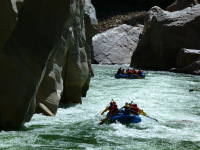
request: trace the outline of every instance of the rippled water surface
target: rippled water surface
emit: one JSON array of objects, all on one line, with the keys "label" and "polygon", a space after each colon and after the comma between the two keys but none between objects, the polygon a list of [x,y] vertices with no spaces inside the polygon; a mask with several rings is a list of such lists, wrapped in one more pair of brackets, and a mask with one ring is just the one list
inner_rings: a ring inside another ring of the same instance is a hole
[{"label": "rippled water surface", "polygon": [[[120,66],[110,66],[93,65],[93,69],[95,74],[94,78],[92,78],[89,91],[86,98],[83,98],[83,105],[77,105],[66,108],[59,108],[58,112],[55,117],[48,117],[38,114],[33,116],[32,120],[28,123],[26,123],[24,128],[19,131],[4,131],[0,132],[0,149],[22,149],[26,150],[33,149],[42,149],[46,150],[53,149],[84,149],[91,150],[95,149],[100,150],[158,150],[200,150],[200,93],[199,84],[200,80],[199,76],[196,76],[159,71],[152,71],[146,70],[148,73],[145,79],[134,79],[130,80],[126,79],[116,79],[112,76]],[[99,126],[97,125],[105,116],[101,116],[100,114],[112,99],[114,99],[117,103],[119,107],[123,106],[125,102],[133,101],[151,117],[158,119],[159,122],[141,115],[142,122],[138,124],[125,125],[119,124],[104,124]],[[197,90],[189,93],[189,89],[195,89]],[[128,66],[121,66],[124,68],[128,68]]]}]

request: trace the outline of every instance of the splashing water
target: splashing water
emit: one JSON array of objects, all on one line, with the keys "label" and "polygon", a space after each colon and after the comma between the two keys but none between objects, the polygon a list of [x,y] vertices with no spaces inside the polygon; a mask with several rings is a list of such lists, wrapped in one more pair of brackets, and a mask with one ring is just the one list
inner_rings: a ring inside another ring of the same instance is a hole
[{"label": "splashing water", "polygon": [[[19,131],[4,131],[0,132],[0,149],[42,149],[46,150],[53,149],[64,149],[111,150],[124,149],[139,150],[196,150],[200,149],[200,109],[199,99],[200,101],[199,84],[200,80],[199,76],[172,73],[163,71],[149,71],[145,79],[115,79],[113,76],[119,67],[128,68],[128,66],[111,66],[93,65],[95,76],[91,79],[90,88],[87,94],[87,97],[83,99],[83,104],[65,108],[59,108],[58,112],[55,117],[47,117],[40,114],[36,114],[29,123],[25,123],[25,126]],[[141,115],[142,122],[138,124],[123,125],[118,123],[116,124],[104,124],[98,127],[98,123],[105,117],[100,115],[112,99],[116,100],[118,107],[122,107],[127,102],[133,101],[151,117],[158,119],[159,122]],[[189,89],[196,89],[198,90],[189,93]]]}]

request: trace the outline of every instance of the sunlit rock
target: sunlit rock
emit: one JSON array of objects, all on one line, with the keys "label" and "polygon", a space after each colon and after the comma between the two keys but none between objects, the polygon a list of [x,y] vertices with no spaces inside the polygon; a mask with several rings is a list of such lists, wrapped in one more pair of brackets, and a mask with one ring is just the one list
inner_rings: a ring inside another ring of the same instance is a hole
[{"label": "sunlit rock", "polygon": [[139,25],[134,27],[129,25],[124,24],[119,26],[112,29],[110,29],[102,33],[98,34],[93,37],[94,57],[95,62],[101,64],[130,64],[131,60],[131,56],[134,49],[137,45],[140,35],[143,29],[143,25]]}]

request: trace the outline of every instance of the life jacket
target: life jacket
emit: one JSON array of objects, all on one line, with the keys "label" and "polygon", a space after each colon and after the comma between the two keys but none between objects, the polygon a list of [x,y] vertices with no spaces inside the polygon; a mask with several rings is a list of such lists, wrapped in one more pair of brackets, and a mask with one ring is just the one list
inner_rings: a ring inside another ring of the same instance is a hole
[{"label": "life jacket", "polygon": [[138,72],[138,75],[141,75],[142,73],[142,71],[140,69]]},{"label": "life jacket", "polygon": [[133,107],[137,107],[137,104],[132,104]]},{"label": "life jacket", "polygon": [[113,114],[117,115],[119,111],[118,107],[116,106],[118,105],[114,105],[112,108],[112,109],[109,113],[112,115]]},{"label": "life jacket", "polygon": [[131,105],[131,110],[134,110],[134,107],[137,107],[137,104],[131,104],[130,107]]},{"label": "life jacket", "polygon": [[118,111],[118,108],[114,106],[113,110],[114,112]]},{"label": "life jacket", "polygon": [[131,75],[132,72],[129,70],[127,74],[130,75]]},{"label": "life jacket", "polygon": [[138,114],[139,110],[139,108],[137,107],[133,107],[132,111],[133,110],[132,114],[133,113],[135,115],[139,116],[139,112]]},{"label": "life jacket", "polygon": [[128,74],[129,70],[128,68],[126,71],[126,74]]},{"label": "life jacket", "polygon": [[139,109],[138,107],[134,107],[133,109],[136,113],[137,111],[138,113]]},{"label": "life jacket", "polygon": [[114,106],[109,106],[109,110],[112,110]]},{"label": "life jacket", "polygon": [[131,109],[132,108],[128,105],[126,105],[124,106],[125,110],[126,111],[130,111]]},{"label": "life jacket", "polygon": [[132,70],[132,74],[136,74],[138,73],[134,70],[133,72]]}]

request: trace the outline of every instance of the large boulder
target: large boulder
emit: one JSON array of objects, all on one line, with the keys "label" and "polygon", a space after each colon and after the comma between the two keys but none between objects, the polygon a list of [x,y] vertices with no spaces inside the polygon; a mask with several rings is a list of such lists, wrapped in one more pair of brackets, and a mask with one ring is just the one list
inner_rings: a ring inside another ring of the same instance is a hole
[{"label": "large boulder", "polygon": [[197,0],[175,0],[175,2],[166,8],[166,10],[171,12],[180,10],[184,9],[188,7],[191,7],[199,3],[198,2]]},{"label": "large boulder", "polygon": [[[19,128],[24,122],[29,121],[35,112],[40,112],[46,115],[50,115],[52,116],[56,114],[61,98],[63,102],[68,102],[81,103],[81,97],[86,95],[89,85],[91,69],[91,58],[92,44],[85,41],[90,41],[93,39],[86,39],[86,37],[91,38],[94,33],[95,35],[95,29],[91,29],[90,27],[95,27],[96,25],[85,28],[85,24],[91,24],[84,19],[84,12],[86,13],[85,5],[89,5],[90,0],[71,1],[67,0],[42,0],[38,1],[32,0],[25,0],[21,7],[21,0],[12,0],[12,2],[7,0],[0,0],[0,30],[5,36],[0,37],[0,107],[0,129],[15,128]],[[90,35],[89,37],[85,33],[85,29]],[[20,9],[18,14],[17,16],[18,9]]]},{"label": "large boulder", "polygon": [[177,58],[178,52],[179,54],[180,49],[184,48],[191,49],[200,49],[200,27],[199,29],[200,23],[200,6],[199,4],[192,7],[189,7],[183,10],[179,11],[171,12],[165,11],[156,6],[151,9],[148,13],[147,19],[146,19],[142,37],[133,53],[131,62],[131,66],[138,67],[167,70],[176,67]]},{"label": "large boulder", "polygon": [[196,60],[196,61],[189,65],[185,67],[181,68],[171,68],[170,70],[171,72],[182,73],[196,75],[200,75],[200,60]]},{"label": "large boulder", "polygon": [[193,63],[199,59],[200,59],[200,50],[192,49],[187,49],[183,48],[185,49],[181,49],[178,54],[177,57],[177,67],[182,68],[183,68]]},{"label": "large boulder", "polygon": [[177,59],[177,68],[171,68],[170,71],[172,72],[183,73],[196,75],[200,75],[200,50],[188,49],[181,49],[178,54]]},{"label": "large boulder", "polygon": [[117,27],[108,30],[102,33],[98,34],[93,37],[94,62],[101,64],[130,64],[131,60],[131,56],[134,49],[137,45],[138,41],[143,29],[143,25],[140,25],[133,27],[129,25],[124,24]]}]

